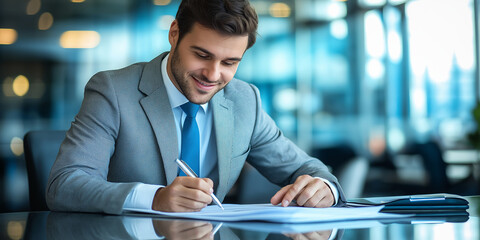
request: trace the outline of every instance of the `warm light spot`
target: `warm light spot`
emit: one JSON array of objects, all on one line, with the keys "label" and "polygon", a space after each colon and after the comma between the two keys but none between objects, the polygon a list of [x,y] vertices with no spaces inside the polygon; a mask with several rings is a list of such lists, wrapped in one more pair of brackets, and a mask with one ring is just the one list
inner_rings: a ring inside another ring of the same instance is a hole
[{"label": "warm light spot", "polygon": [[10,144],[11,151],[12,151],[14,155],[18,156],[22,155],[24,151],[23,144],[23,140],[17,137],[13,137]]},{"label": "warm light spot", "polygon": [[287,4],[283,3],[274,3],[270,6],[269,11],[271,16],[281,18],[289,17],[291,12],[291,10],[289,6]]},{"label": "warm light spot", "polygon": [[26,11],[27,15],[34,15],[38,13],[41,7],[41,0],[30,0],[27,5]]},{"label": "warm light spot", "polygon": [[17,39],[17,31],[14,29],[4,28],[0,28],[0,45],[9,45],[14,43]]},{"label": "warm light spot", "polygon": [[10,143],[10,148],[14,155],[18,156],[22,155],[24,151],[23,144],[23,140],[17,137],[13,137]]},{"label": "warm light spot", "polygon": [[4,95],[8,97],[14,97],[15,95],[12,88],[13,83],[14,79],[10,77],[6,77],[2,85]]},{"label": "warm light spot", "polygon": [[86,0],[71,0],[71,2],[76,3],[81,3],[85,1]]},{"label": "warm light spot", "polygon": [[373,156],[379,156],[384,152],[386,148],[386,144],[385,139],[382,135],[374,134],[372,136],[371,134],[368,144],[368,148],[370,152]]},{"label": "warm light spot", "polygon": [[28,92],[29,88],[29,83],[28,79],[24,76],[23,75],[19,75],[14,79],[12,87],[13,88],[13,92],[18,96],[22,97],[23,96]]},{"label": "warm light spot", "polygon": [[38,22],[38,26],[39,30],[46,30],[50,29],[52,25],[54,20],[52,14],[48,12],[44,12],[40,17]]},{"label": "warm light spot", "polygon": [[164,6],[170,4],[171,2],[171,0],[153,0],[153,4],[156,5]]},{"label": "warm light spot", "polygon": [[66,31],[61,35],[60,39],[60,43],[61,47],[66,48],[95,48],[100,42],[100,34],[94,31]]},{"label": "warm light spot", "polygon": [[19,221],[9,221],[7,225],[7,234],[10,239],[14,240],[18,240],[23,238],[25,228],[24,227],[24,223],[23,223]]}]

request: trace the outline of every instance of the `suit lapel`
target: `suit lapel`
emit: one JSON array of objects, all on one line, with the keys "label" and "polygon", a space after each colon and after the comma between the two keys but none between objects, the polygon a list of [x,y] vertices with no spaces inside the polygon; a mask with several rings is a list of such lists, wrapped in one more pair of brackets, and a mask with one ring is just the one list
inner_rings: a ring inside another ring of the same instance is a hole
[{"label": "suit lapel", "polygon": [[177,167],[174,160],[178,157],[177,135],[175,127],[175,122],[172,110],[164,84],[161,72],[161,61],[167,55],[164,53],[159,56],[146,65],[141,79],[139,85],[139,90],[148,95],[139,101],[146,114],[153,130],[156,136],[157,143],[158,143],[162,159],[167,182],[167,185],[171,184],[177,175]]},{"label": "suit lapel", "polygon": [[211,102],[213,109],[213,115],[217,148],[219,182],[217,190],[217,194],[221,196],[222,199],[226,195],[228,190],[231,167],[231,161],[232,147],[234,124],[232,102],[224,97],[223,90],[215,95],[210,102]]}]

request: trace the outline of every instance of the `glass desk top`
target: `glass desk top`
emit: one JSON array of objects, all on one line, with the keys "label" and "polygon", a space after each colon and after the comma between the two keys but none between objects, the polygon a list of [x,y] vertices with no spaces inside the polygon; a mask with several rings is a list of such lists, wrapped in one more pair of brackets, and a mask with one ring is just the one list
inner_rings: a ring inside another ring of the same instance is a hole
[{"label": "glass desk top", "polygon": [[417,239],[421,240],[436,239],[480,239],[480,196],[466,197],[470,201],[469,216],[463,217],[407,218],[409,219],[356,221],[304,224],[277,224],[261,222],[214,222],[163,218],[156,216],[149,217],[141,216],[121,216],[83,213],[35,212],[0,213],[0,239],[145,239],[177,239],[181,240],[196,239],[372,239]]}]

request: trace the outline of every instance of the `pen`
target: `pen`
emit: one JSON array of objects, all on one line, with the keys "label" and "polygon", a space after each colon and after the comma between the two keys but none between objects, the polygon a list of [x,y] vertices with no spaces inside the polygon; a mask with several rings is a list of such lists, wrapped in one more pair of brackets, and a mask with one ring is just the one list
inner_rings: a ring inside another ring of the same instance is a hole
[{"label": "pen", "polygon": [[[187,164],[187,163],[182,160],[178,159],[176,159],[176,163],[185,174],[191,177],[198,178],[198,176]],[[223,206],[222,205],[216,196],[212,193],[210,195],[215,203],[223,210],[224,210]]]},{"label": "pen", "polygon": [[221,222],[217,224],[212,231],[212,236],[216,234],[219,229],[220,229],[223,224],[223,222]]}]

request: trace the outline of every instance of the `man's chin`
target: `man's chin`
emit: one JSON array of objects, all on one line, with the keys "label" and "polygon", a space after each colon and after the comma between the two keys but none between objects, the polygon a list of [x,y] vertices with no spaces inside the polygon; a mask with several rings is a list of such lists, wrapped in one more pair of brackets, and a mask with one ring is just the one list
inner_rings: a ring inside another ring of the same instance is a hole
[{"label": "man's chin", "polygon": [[196,104],[204,104],[210,101],[213,96],[214,95],[207,95],[209,96],[205,96],[197,97],[199,96],[193,97],[188,98],[189,101]]}]

